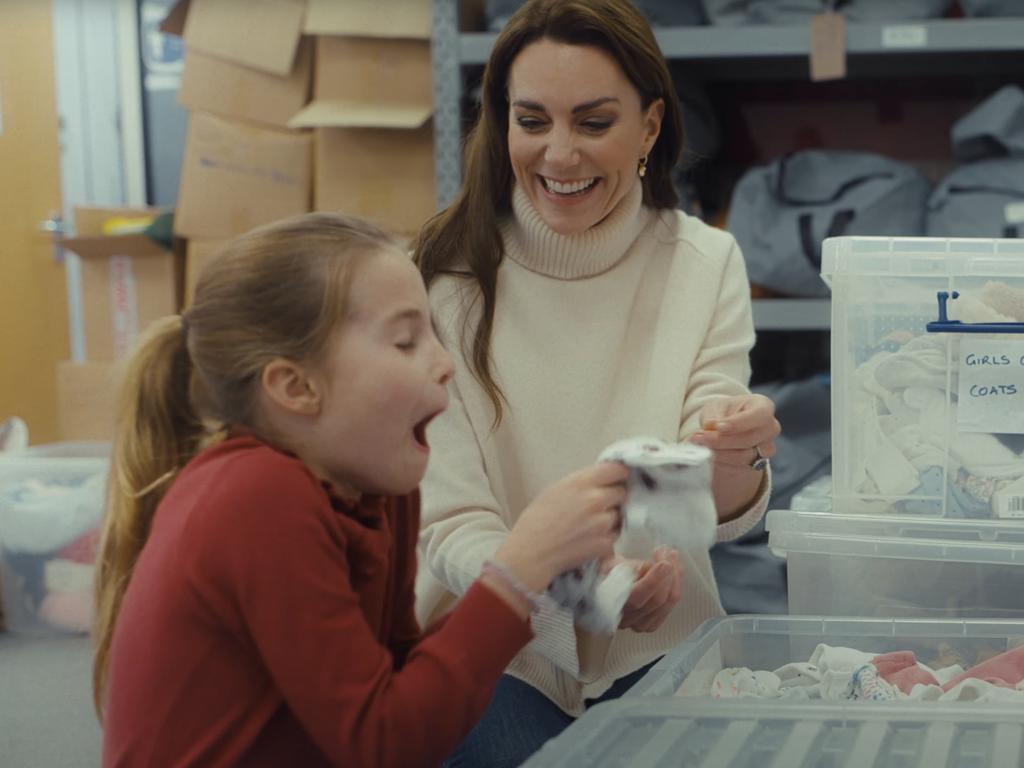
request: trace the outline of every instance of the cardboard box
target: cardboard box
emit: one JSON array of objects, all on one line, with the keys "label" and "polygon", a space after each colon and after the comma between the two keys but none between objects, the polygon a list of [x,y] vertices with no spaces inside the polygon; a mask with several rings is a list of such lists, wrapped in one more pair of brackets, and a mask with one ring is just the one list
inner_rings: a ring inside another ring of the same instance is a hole
[{"label": "cardboard box", "polygon": [[366,218],[389,230],[403,234],[415,233],[436,210],[432,126],[428,124],[412,130],[352,128],[325,128],[316,130],[315,191],[315,211],[338,211]]},{"label": "cardboard box", "polygon": [[103,223],[114,217],[143,217],[162,212],[156,209],[128,209],[78,208],[75,212],[77,236],[61,240],[62,246],[80,256],[82,305],[86,358],[97,361],[110,360],[123,356],[130,350],[141,330],[154,320],[177,312],[180,305],[182,261],[174,252],[143,234],[103,235]]},{"label": "cardboard box", "polygon": [[233,236],[265,223],[309,211],[311,195],[311,134],[307,132],[284,132],[226,120],[201,112],[193,112],[190,117],[175,219],[175,234],[191,238],[220,238]]},{"label": "cardboard box", "polygon": [[432,13],[432,0],[343,0],[308,0],[304,30],[307,34],[326,35],[342,35],[393,38],[412,38],[429,39],[431,35]]},{"label": "cardboard box", "polygon": [[429,41],[408,39],[383,40],[375,38],[343,37],[319,37],[316,47],[314,100],[288,123],[293,127],[352,127],[419,128],[428,120],[432,110],[432,73]]},{"label": "cardboard box", "polygon": [[306,11],[306,0],[192,0],[186,9],[173,8],[170,15],[177,23],[184,14],[183,37],[186,49],[203,53],[280,76],[287,76],[292,70]]},{"label": "cardboard box", "polygon": [[309,100],[312,72],[313,45],[311,39],[305,37],[299,45],[292,71],[286,77],[272,74],[208,55],[198,50],[186,50],[184,68],[178,95],[178,102],[189,109],[209,112],[222,116],[285,128],[288,122]]},{"label": "cardboard box", "polygon": [[113,438],[122,367],[116,362],[79,362],[63,361],[58,363],[56,368],[58,437],[59,441],[96,440],[109,440]]},{"label": "cardboard box", "polygon": [[415,232],[436,209],[432,127],[429,120],[432,110],[432,86],[428,40],[339,37],[320,37],[317,41],[314,100],[290,124],[316,127],[314,174],[314,210],[339,211],[367,218],[393,231],[405,234]]},{"label": "cardboard box", "polygon": [[184,307],[191,306],[194,295],[195,288],[199,275],[204,267],[220,250],[230,240],[226,239],[191,239],[187,244],[185,270],[185,286]]}]

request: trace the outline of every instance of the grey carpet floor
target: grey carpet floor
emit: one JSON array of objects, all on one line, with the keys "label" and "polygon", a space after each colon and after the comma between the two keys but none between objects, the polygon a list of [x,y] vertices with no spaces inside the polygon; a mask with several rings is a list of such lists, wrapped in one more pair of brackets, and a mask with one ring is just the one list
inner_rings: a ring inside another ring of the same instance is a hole
[{"label": "grey carpet floor", "polygon": [[92,768],[100,764],[101,733],[91,702],[91,640],[87,637],[70,636],[52,637],[26,637],[0,632],[0,765],[4,768]]}]

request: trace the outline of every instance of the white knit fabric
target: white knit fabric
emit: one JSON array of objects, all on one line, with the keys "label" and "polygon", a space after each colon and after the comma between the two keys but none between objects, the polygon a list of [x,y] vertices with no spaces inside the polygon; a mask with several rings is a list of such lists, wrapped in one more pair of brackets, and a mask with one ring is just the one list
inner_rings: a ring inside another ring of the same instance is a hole
[{"label": "white knit fabric", "polygon": [[[745,394],[754,335],[744,261],[732,237],[678,211],[655,211],[642,206],[639,183],[604,221],[581,235],[561,236],[548,229],[519,189],[513,195],[514,215],[501,225],[506,251],[498,273],[496,308],[491,339],[492,371],[508,402],[501,424],[493,430],[494,413],[488,397],[473,376],[460,335],[476,323],[481,303],[472,281],[456,276],[444,277],[431,286],[431,301],[442,337],[456,361],[449,409],[432,423],[428,434],[433,453],[422,488],[421,568],[417,581],[417,613],[423,624],[449,608],[456,596],[465,593],[523,510],[545,487],[593,461],[601,448],[638,433],[674,443],[698,430],[700,408],[714,397]],[[538,688],[570,715],[582,714],[584,699],[602,694],[614,681],[675,647],[704,620],[723,614],[707,551],[684,554],[683,598],[658,631],[643,634],[621,629],[612,637],[590,635],[575,627],[571,612],[534,617],[535,640],[514,660],[508,671]],[[765,512],[770,475],[756,503],[741,516],[717,528],[717,541],[730,540],[750,529]],[[645,556],[650,552],[624,551],[626,557]]]}]

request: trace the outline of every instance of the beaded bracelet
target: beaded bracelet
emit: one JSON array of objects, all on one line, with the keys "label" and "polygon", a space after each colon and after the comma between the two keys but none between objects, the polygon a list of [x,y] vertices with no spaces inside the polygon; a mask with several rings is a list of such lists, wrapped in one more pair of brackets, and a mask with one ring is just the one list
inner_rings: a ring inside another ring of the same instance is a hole
[{"label": "beaded bracelet", "polygon": [[537,593],[532,590],[518,577],[509,569],[501,563],[491,560],[486,560],[481,569],[481,576],[489,574],[493,575],[500,579],[526,600],[531,606],[531,613],[537,613],[543,610],[550,610],[557,607],[553,599],[545,593]]}]

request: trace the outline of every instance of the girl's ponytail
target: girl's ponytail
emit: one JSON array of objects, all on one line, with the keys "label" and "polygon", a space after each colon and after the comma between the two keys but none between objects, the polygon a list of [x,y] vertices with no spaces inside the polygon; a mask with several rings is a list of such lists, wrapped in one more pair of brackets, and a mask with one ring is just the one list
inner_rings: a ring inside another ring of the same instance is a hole
[{"label": "girl's ponytail", "polygon": [[93,673],[94,701],[98,712],[102,714],[111,639],[117,615],[135,563],[147,538],[157,504],[177,473],[197,451],[204,437],[204,428],[191,397],[193,373],[187,343],[188,327],[184,316],[170,316],[155,323],[148,329],[127,362],[121,391],[107,494],[107,506],[97,558],[95,620],[96,652]]}]

